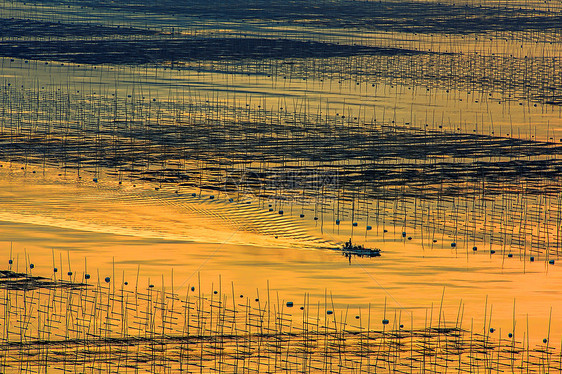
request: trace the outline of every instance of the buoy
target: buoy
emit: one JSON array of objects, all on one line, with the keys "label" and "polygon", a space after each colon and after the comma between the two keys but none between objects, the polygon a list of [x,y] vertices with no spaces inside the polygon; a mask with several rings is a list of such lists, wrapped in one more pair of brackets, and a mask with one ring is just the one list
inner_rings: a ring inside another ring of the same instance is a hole
[{"label": "buoy", "polygon": [[93,178],[93,182],[97,183],[98,182],[98,178]]},{"label": "buoy", "polygon": [[314,217],[314,220],[318,220],[318,217]]},{"label": "buoy", "polygon": [[193,285],[191,288],[191,291],[195,291],[195,287]]},{"label": "buoy", "polygon": [[389,231],[387,229],[383,229],[383,233],[387,233]]},{"label": "buoy", "polygon": [[124,285],[128,285],[128,284],[127,280],[125,283],[124,281]]},{"label": "buoy", "polygon": [[513,256],[513,254],[509,253],[508,256],[508,258],[512,258]]},{"label": "buoy", "polygon": [[288,301],[286,304],[287,307],[293,307],[294,303],[292,301]]},{"label": "buoy", "polygon": [[192,195],[191,193],[192,197],[196,197],[196,193],[192,193]]},{"label": "buoy", "polygon": [[358,315],[354,317],[357,319],[360,319],[360,316]]},{"label": "buoy", "polygon": [[327,314],[329,315],[333,314],[333,311],[331,310],[327,310]]},{"label": "buoy", "polygon": [[433,239],[433,243],[436,243],[437,241],[437,239]]},{"label": "buoy", "polygon": [[105,281],[106,283],[110,283],[110,277],[105,277]]},{"label": "buoy", "polygon": [[218,290],[217,292],[216,290],[212,293],[217,294],[218,294]]},{"label": "buoy", "polygon": [[366,230],[370,231],[368,230],[372,230],[372,226],[368,226],[367,225]]},{"label": "buoy", "polygon": [[547,338],[543,339],[543,343],[545,343],[545,344],[549,341],[546,339]]},{"label": "buoy", "polygon": [[273,208],[269,208],[269,212],[272,212],[273,210]]},{"label": "buoy", "polygon": [[155,285],[151,284],[150,283],[149,288],[154,288],[154,286]]},{"label": "buoy", "polygon": [[283,215],[283,210],[279,210],[278,214],[279,213],[281,215]]},{"label": "buoy", "polygon": [[389,320],[387,319],[383,319],[382,322],[383,325],[388,325],[389,324]]},{"label": "buoy", "polygon": [[402,232],[402,237],[406,237],[406,232]]},{"label": "buoy", "polygon": [[72,276],[73,275],[72,271],[70,271],[66,274],[69,276]]},{"label": "buoy", "polygon": [[8,262],[11,266],[13,264],[13,260],[10,259]]},{"label": "buoy", "polygon": [[530,259],[531,262],[534,262],[534,256],[531,256]]},{"label": "buoy", "polygon": [[53,270],[54,273],[57,273],[58,271],[59,270],[55,267]]},{"label": "buoy", "polygon": [[338,218],[336,221],[336,225],[339,225],[340,224],[340,220]]},{"label": "buoy", "polygon": [[491,254],[495,254],[496,251],[495,250],[491,250],[490,252]]},{"label": "buoy", "polygon": [[477,251],[477,247],[475,245],[473,248],[473,251]]},{"label": "buoy", "polygon": [[511,334],[510,332],[508,335],[509,338],[512,338],[513,336],[512,332]]},{"label": "buoy", "polygon": [[456,247],[456,243],[454,242],[452,242],[451,245],[451,247],[454,247],[452,248]]},{"label": "buoy", "polygon": [[29,266],[31,270],[32,269],[34,268],[34,264],[30,264]]},{"label": "buoy", "polygon": [[549,264],[553,265],[555,262],[555,260],[549,260]]},{"label": "buoy", "polygon": [[401,324],[400,323],[399,328],[404,328],[404,326],[405,325]]},{"label": "buoy", "polygon": [[304,218],[304,214],[300,214],[300,218]]},{"label": "buoy", "polygon": [[357,222],[353,222],[352,224],[355,228],[356,226],[357,228],[358,224]]},{"label": "buoy", "polygon": [[209,199],[214,199],[214,195],[210,195]]},{"label": "buoy", "polygon": [[256,298],[255,301],[258,302],[259,302],[259,298]]},{"label": "buoy", "polygon": [[231,198],[230,197],[228,201],[230,202],[233,202],[233,199]]},{"label": "buoy", "polygon": [[298,309],[303,310],[304,310],[304,306],[302,306]]},{"label": "buoy", "polygon": [[85,274],[85,279],[90,279],[90,274]]},{"label": "buoy", "polygon": [[492,333],[496,330],[494,328],[490,328],[489,332],[490,330],[490,333]]},{"label": "buoy", "polygon": [[411,236],[406,239],[411,240],[412,240],[412,237]]}]

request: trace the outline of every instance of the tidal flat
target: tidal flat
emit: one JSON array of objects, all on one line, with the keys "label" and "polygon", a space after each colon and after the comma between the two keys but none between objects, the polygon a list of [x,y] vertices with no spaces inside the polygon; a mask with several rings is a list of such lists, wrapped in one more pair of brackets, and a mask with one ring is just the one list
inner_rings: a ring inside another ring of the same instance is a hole
[{"label": "tidal flat", "polygon": [[43,1],[1,1],[0,7],[0,265],[0,372],[131,372],[299,372],[369,373],[377,371],[418,372],[545,372],[562,370],[562,306],[560,259],[562,248],[562,143],[561,4],[550,1],[441,0],[203,1]]}]

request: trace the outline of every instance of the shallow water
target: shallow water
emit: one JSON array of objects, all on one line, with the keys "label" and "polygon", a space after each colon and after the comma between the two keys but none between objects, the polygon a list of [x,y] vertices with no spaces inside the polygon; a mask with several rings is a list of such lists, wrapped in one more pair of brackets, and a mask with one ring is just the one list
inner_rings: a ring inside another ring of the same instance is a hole
[{"label": "shallow water", "polygon": [[[366,309],[370,303],[374,309],[383,309],[386,300],[388,307],[412,314],[414,323],[422,324],[428,309],[439,306],[444,291],[443,308],[446,318],[455,319],[462,301],[466,324],[473,318],[475,326],[483,326],[486,301],[493,310],[492,325],[506,333],[512,330],[514,301],[516,309],[517,332],[522,334],[527,317],[533,341],[539,342],[547,333],[550,308],[562,302],[558,289],[562,283],[562,276],[558,264],[549,265],[543,261],[530,262],[516,254],[512,259],[499,252],[492,255],[485,247],[476,252],[460,243],[455,249],[450,247],[451,238],[444,236],[434,243],[422,238],[423,232],[408,232],[412,240],[403,239],[400,231],[369,235],[368,244],[382,249],[383,256],[376,258],[353,258],[350,262],[339,253],[327,248],[347,239],[349,222],[341,222],[341,233],[324,228],[322,234],[317,221],[278,214],[246,204],[238,204],[218,199],[210,201],[208,196],[192,197],[190,193],[179,195],[163,191],[157,191],[146,185],[119,185],[116,180],[88,181],[85,176],[81,181],[71,172],[59,177],[54,169],[32,171],[32,166],[25,170],[5,164],[1,170],[2,180],[0,191],[2,247],[6,250],[12,246],[15,270],[24,271],[25,253],[35,266],[32,274],[50,277],[54,263],[64,275],[70,268],[78,281],[85,272],[99,272],[99,277],[113,276],[119,284],[121,279],[133,282],[139,272],[142,283],[171,287],[173,273],[174,290],[196,285],[200,276],[203,289],[209,292],[220,280],[227,286],[232,282],[241,293],[253,295],[259,290],[277,291],[282,299],[298,302],[306,294],[322,303],[326,293],[332,297],[337,308]],[[560,338],[558,330],[553,330],[550,337],[555,341]],[[562,317],[555,307],[552,320]]]},{"label": "shallow water", "polygon": [[[515,327],[515,337],[539,343],[548,336],[553,343],[561,339],[562,300],[559,256],[562,251],[559,144],[562,140],[560,58],[561,46],[555,13],[544,5],[526,1],[516,6],[536,7],[533,28],[522,21],[505,24],[506,29],[489,31],[481,21],[476,32],[465,25],[434,24],[433,34],[397,23],[401,4],[389,3],[383,27],[360,17],[277,15],[270,9],[246,15],[237,13],[225,18],[221,9],[211,9],[214,16],[183,17],[151,7],[130,10],[117,4],[87,10],[71,5],[2,3],[0,17],[37,20],[39,24],[15,23],[14,30],[25,28],[27,34],[6,36],[0,50],[1,151],[0,186],[0,261],[13,260],[12,270],[23,271],[34,263],[33,275],[52,276],[54,266],[78,282],[89,272],[97,283],[109,275],[115,284],[141,284],[183,291],[201,282],[203,292],[211,294],[219,282],[251,297],[270,290],[299,307],[305,297],[338,311],[373,308],[379,315],[399,313],[405,325],[426,326],[428,317],[453,322],[462,314],[462,326],[478,333],[494,327],[502,338]],[[143,52],[129,60],[107,61],[107,54],[80,50],[73,56],[66,53],[66,41],[75,48],[85,34],[88,43],[124,41],[135,48],[151,39],[155,60],[147,65]],[[348,259],[335,249],[351,237],[354,242],[382,249],[382,257]],[[50,34],[38,39],[33,31],[49,22],[71,21],[75,36]],[[503,2],[490,2],[485,10],[471,3],[470,12],[505,17]],[[171,46],[187,37],[194,56],[174,55]],[[443,5],[416,3],[411,12],[438,12]],[[236,46],[247,38],[252,58],[241,58]],[[189,39],[195,37],[208,47],[201,49]],[[280,38],[286,50],[271,49]],[[88,37],[91,27],[104,35]],[[17,49],[28,43],[34,51]],[[463,8],[448,8],[453,16]]]}]

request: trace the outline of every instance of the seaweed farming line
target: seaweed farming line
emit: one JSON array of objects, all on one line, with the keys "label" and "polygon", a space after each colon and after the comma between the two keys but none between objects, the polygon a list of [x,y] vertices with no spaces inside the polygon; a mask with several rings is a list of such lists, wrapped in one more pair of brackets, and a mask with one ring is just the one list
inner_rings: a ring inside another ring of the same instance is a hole
[{"label": "seaweed farming line", "polygon": [[258,61],[240,61],[237,65],[231,62],[213,61],[184,62],[164,63],[165,66],[181,69],[190,69],[198,71],[208,71],[227,72],[233,74],[257,74],[265,76],[274,76],[291,81],[297,79],[329,81],[343,85],[347,84],[366,85],[364,91],[368,92],[369,86],[374,87],[381,85],[402,85],[419,90],[425,89],[432,90],[437,89],[467,91],[468,96],[452,99],[486,103],[505,111],[505,104],[529,101],[535,104],[559,106],[561,102],[560,95],[562,84],[558,73],[560,54],[518,58],[497,53],[492,55],[475,53],[459,55],[448,53],[423,53],[409,54],[399,50],[393,56],[376,56],[354,55],[321,59],[312,56],[306,59],[293,58],[279,61],[268,59]]},{"label": "seaweed farming line", "polygon": [[[355,233],[360,238],[370,236],[369,231],[373,230],[378,234],[389,232],[395,236],[401,232],[404,241],[413,239],[428,247],[450,247],[459,253],[469,253],[484,249],[488,253],[510,258],[514,256],[526,260],[543,260],[554,264],[554,260],[559,258],[562,244],[560,226],[561,209],[559,197],[528,197],[514,196],[507,194],[498,199],[473,199],[457,198],[448,201],[444,199],[435,200],[406,198],[393,201],[377,200],[369,207],[364,205],[355,204]],[[342,217],[349,226],[351,213],[348,206],[347,214]],[[390,240],[393,236],[387,234]]]},{"label": "seaweed farming line", "polygon": [[[175,164],[168,174],[173,174],[174,169],[185,178],[189,178],[189,170],[177,170],[177,165],[191,161],[196,154],[199,161],[217,163],[236,173],[247,168],[249,172],[280,166],[302,165],[329,170],[345,160],[346,165],[339,175],[351,184],[357,175],[362,181],[377,175],[378,188],[412,182],[428,185],[439,185],[438,190],[447,191],[446,183],[477,182],[485,178],[494,183],[515,181],[514,188],[524,181],[528,190],[533,190],[533,183],[555,181],[558,174],[559,145],[549,142],[538,142],[530,132],[528,141],[515,137],[512,130],[506,137],[469,133],[470,125],[463,124],[455,130],[433,129],[426,123],[399,125],[389,121],[364,118],[367,114],[352,117],[337,113],[333,116],[285,110],[267,110],[258,104],[256,108],[230,105],[222,100],[195,100],[187,102],[108,98],[75,98],[69,94],[58,93],[27,99],[25,91],[12,94],[12,87],[2,91],[2,135],[6,160],[50,163],[54,157],[61,164],[79,168],[84,165],[142,172],[149,174],[168,169],[168,164]],[[252,167],[248,160],[258,155],[259,168]],[[164,180],[173,181],[173,176],[163,176]],[[544,190],[544,186],[537,186],[537,190]],[[239,135],[242,129],[247,135]]]},{"label": "seaweed farming line", "polygon": [[[72,21],[84,17],[74,14],[68,16],[63,24],[68,30],[61,29],[59,37],[52,40],[37,40],[35,30],[26,34],[24,30],[40,27],[34,22],[14,25],[16,39],[12,42],[7,34],[0,46],[4,56],[51,61],[57,61],[93,64],[152,64],[200,69],[221,65],[221,71],[240,71],[245,74],[261,71],[265,74],[297,79],[334,76],[339,80],[376,84],[383,78],[391,84],[401,83],[449,89],[455,88],[500,93],[499,103],[518,99],[553,105],[560,105],[560,75],[558,71],[560,56],[560,37],[550,37],[549,30],[560,31],[558,19],[552,22],[553,27],[511,34],[498,31],[490,39],[489,32],[472,35],[428,35],[422,32],[395,32],[363,36],[360,27],[342,29],[333,40],[308,40],[303,37],[312,33],[307,29],[284,38],[275,33],[273,38],[264,31],[251,29],[241,30],[236,37],[229,37],[229,21],[219,21],[228,24],[217,27],[202,23],[209,33],[202,32],[202,36],[182,36],[181,32],[165,32],[97,25],[95,17],[81,30]],[[481,9],[473,4],[465,4],[460,13],[475,12],[506,11],[502,24],[509,20],[516,24],[525,24],[518,18],[524,11],[508,11],[508,4]],[[410,8],[409,3],[404,10],[395,10],[383,27],[392,29]],[[97,37],[75,40],[77,34],[92,35],[90,28],[102,28],[94,34],[115,33],[106,39]],[[457,18],[453,17],[452,33],[466,31]],[[327,17],[326,22],[336,22],[346,18],[337,13]],[[412,11],[417,15],[403,22],[415,23],[420,14],[424,14],[421,9]],[[428,8],[436,7],[440,14],[448,5],[427,3]],[[350,2],[356,7],[378,5],[367,2]],[[557,13],[536,11],[543,16]],[[351,7],[352,11],[363,17],[363,13]],[[390,2],[391,7],[400,7],[400,3]],[[125,40],[133,34],[140,39]],[[537,19],[529,22],[536,27]],[[299,16],[292,12],[289,18]],[[370,23],[363,20],[365,28]],[[332,3],[323,3],[324,8]]]},{"label": "seaweed farming line", "polygon": [[[185,122],[140,121],[84,123],[50,124],[13,121],[2,123],[3,160],[40,165],[52,165],[96,171],[105,168],[121,177],[151,181],[157,184],[170,183],[213,190],[238,191],[243,187],[251,188],[258,196],[265,196],[272,187],[315,192],[321,186],[302,182],[296,186],[287,185],[292,174],[304,173],[313,169],[337,176],[338,186],[350,192],[359,191],[367,197],[388,198],[395,196],[412,196],[425,197],[494,195],[502,193],[527,194],[556,194],[560,192],[559,173],[560,168],[559,145],[533,141],[426,130],[381,123],[360,125],[331,122],[314,124],[309,116],[298,118],[294,115],[271,117],[261,111],[234,110],[232,121],[227,115],[219,121],[195,115]],[[304,132],[312,134],[306,138],[295,137]],[[240,137],[241,128],[252,133]],[[248,162],[254,155],[259,155],[259,160]]]},{"label": "seaweed farming line", "polygon": [[[359,85],[376,86],[383,84],[412,86],[430,89],[464,90],[481,94],[472,98],[477,101],[488,101],[493,105],[522,100],[544,105],[560,105],[560,95],[562,84],[559,72],[560,52],[551,46],[537,49],[536,45],[523,53],[518,45],[504,41],[489,47],[483,46],[470,51],[454,52],[441,43],[430,44],[426,46],[408,45],[397,47],[378,45],[372,47],[344,46],[334,43],[320,43],[285,40],[273,40],[247,37],[242,39],[224,38],[164,39],[125,41],[119,40],[97,41],[59,41],[45,42],[16,40],[12,43],[5,41],[0,44],[0,54],[5,57],[48,62],[56,61],[69,64],[164,66],[178,70],[210,71],[242,75],[247,74],[269,76],[285,80],[323,80],[337,82],[352,82]],[[454,47],[458,42],[450,42]]]},{"label": "seaweed farming line", "polygon": [[[547,115],[553,122],[546,134],[539,133],[540,138],[557,141],[554,130],[562,112],[558,106],[561,78],[557,71],[558,60],[545,57],[542,62],[528,58],[524,64],[512,63],[494,68],[496,57],[491,57],[484,66],[480,63],[459,64],[457,69],[445,61],[441,63],[428,60],[418,66],[414,59],[403,57],[368,62],[361,57],[314,59],[299,59],[283,63],[269,59],[247,62],[206,62],[190,63],[189,68],[197,71],[178,71],[167,69],[168,63],[162,69],[145,67],[121,68],[117,66],[62,65],[2,58],[2,67],[13,74],[21,69],[26,72],[23,77],[3,77],[1,86],[4,115],[11,115],[10,110],[21,109],[21,121],[33,113],[25,109],[33,109],[38,112],[35,120],[48,119],[58,110],[67,110],[69,119],[79,120],[78,111],[89,117],[94,110],[99,115],[142,119],[147,108],[161,109],[163,118],[190,112],[186,107],[193,106],[192,110],[205,105],[210,108],[237,107],[257,102],[262,110],[303,113],[303,107],[312,118],[320,113],[330,116],[338,112],[347,116],[347,122],[357,116],[365,122],[394,120],[400,122],[393,104],[380,104],[378,96],[419,96],[433,105],[441,101],[461,107],[447,115],[448,125],[441,110],[425,110],[425,123],[435,126],[441,116],[441,125],[452,129],[475,124],[471,132],[482,133],[487,126],[494,135],[494,114],[500,111],[504,115],[517,116],[508,122],[504,121],[504,130],[497,135],[526,136],[525,126],[536,126],[540,116]],[[462,102],[481,107],[482,112],[462,116]],[[54,85],[40,77],[46,74],[60,75],[67,82]],[[422,113],[404,115],[403,121],[420,125]],[[149,88],[153,84],[176,82],[163,92]],[[253,84],[251,75],[259,87],[249,92],[241,89],[238,84]],[[274,90],[287,91],[290,95],[286,98],[269,92],[269,80]],[[226,87],[226,91],[208,83],[206,79],[219,79]],[[345,92],[353,97],[347,103],[337,97]],[[78,80],[69,79],[67,70],[82,77]],[[466,79],[453,72],[473,76]],[[165,106],[177,113],[166,113]],[[291,97],[302,94],[303,89],[307,94],[303,97]],[[316,97],[322,91],[327,98]],[[269,76],[259,81],[257,75]],[[258,110],[257,105],[253,105],[247,109]],[[392,73],[396,66],[403,64],[401,68]],[[218,78],[214,78],[211,72],[218,72]],[[458,118],[458,126],[451,125]],[[249,74],[246,82],[242,76]]]},{"label": "seaweed farming line", "polygon": [[[301,60],[314,59],[314,69],[300,69],[300,76],[306,75],[310,78],[337,73],[344,75],[343,65],[353,71],[367,72],[371,82],[379,76],[387,76],[387,69],[396,78],[427,74],[426,81],[431,82],[431,77],[445,77],[438,81],[444,84],[456,77],[467,83],[496,87],[503,83],[503,91],[520,82],[523,74],[532,74],[533,78],[523,82],[535,90],[546,87],[540,82],[557,77],[542,73],[552,68],[552,63],[560,58],[561,50],[558,36],[534,30],[515,34],[498,31],[491,39],[488,34],[435,36],[422,34],[364,33],[360,31],[337,33],[333,37],[309,38],[310,30],[306,33],[294,31],[295,35],[264,34],[245,30],[238,33],[220,31],[216,33],[201,31],[200,35],[103,26],[95,24],[77,25],[73,23],[57,24],[10,18],[5,20],[6,24],[0,45],[0,54],[4,57],[72,63],[123,65],[163,64],[177,68],[201,68],[200,62],[222,63],[234,69],[243,62],[261,65],[265,62],[272,67],[267,70],[281,70],[282,65],[299,64]],[[349,58],[348,64],[326,63],[325,58]],[[469,67],[474,71],[469,76],[462,67]],[[399,64],[399,69],[391,68],[395,59]],[[36,38],[39,28],[42,38]]]},{"label": "seaweed farming line", "polygon": [[[78,170],[78,178],[91,173],[96,182],[102,174],[114,179],[152,182],[157,190],[166,186],[174,188],[180,198],[186,189],[204,191],[233,200],[257,199],[260,206],[271,211],[281,211],[288,206],[308,211],[314,206],[314,217],[326,222],[363,220],[367,226],[374,221],[377,231],[391,226],[416,229],[417,222],[423,222],[423,215],[435,212],[442,217],[426,228],[432,239],[437,235],[450,235],[453,242],[500,244],[503,250],[511,242],[525,257],[541,254],[558,256],[560,245],[560,207],[556,199],[560,192],[560,148],[558,144],[514,137],[501,137],[470,133],[465,125],[455,131],[381,121],[364,123],[362,118],[338,113],[334,116],[262,109],[261,105],[231,106],[219,99],[183,102],[146,100],[131,97],[76,101],[66,94],[56,92],[51,101],[15,100],[16,95],[8,94],[3,97],[2,158],[39,171],[42,164]],[[512,195],[502,200],[502,206],[488,200],[499,196]],[[27,93],[8,86],[5,92]],[[507,209],[512,209],[517,217],[506,215]],[[531,210],[544,213],[530,215]]]},{"label": "seaweed farming line", "polygon": [[[0,282],[0,319],[2,327],[0,334],[0,366],[4,372],[136,372],[140,370],[151,373],[232,371],[275,372],[344,372],[365,373],[381,370],[400,372],[420,371],[434,373],[474,371],[501,372],[507,369],[540,372],[562,369],[560,351],[545,337],[542,344],[531,346],[529,342],[530,331],[495,331],[490,310],[482,328],[475,328],[473,318],[467,327],[462,302],[455,317],[447,317],[441,307],[428,309],[425,321],[414,321],[405,310],[387,310],[386,305],[352,312],[349,308],[335,308],[333,298],[326,296],[322,302],[305,295],[302,302],[280,300],[279,295],[272,297],[270,290],[260,296],[259,289],[254,297],[236,294],[233,284],[227,291],[219,283],[207,294],[202,293],[200,284],[186,288],[185,296],[180,296],[176,290],[160,290],[149,284],[145,289],[137,283],[134,287],[126,282],[116,285],[114,276],[92,281],[88,273],[83,273],[85,286],[73,288],[41,288],[24,290],[7,287]],[[69,275],[69,279],[77,280],[77,272]]]},{"label": "seaweed farming line", "polygon": [[[28,3],[5,1],[1,4],[2,14],[6,17],[18,17],[51,22],[87,22],[128,27],[165,28],[182,31],[198,28],[197,18],[204,17],[209,25],[228,22],[235,31],[242,21],[252,22],[253,26],[263,32],[269,28],[260,26],[265,23],[275,25],[279,28],[295,25],[312,29],[319,26],[335,29],[355,29],[404,31],[422,33],[453,33],[490,32],[498,29],[514,31],[529,29],[545,32],[556,28],[561,5],[553,1],[465,1],[415,1],[405,3],[396,1],[293,1],[289,3],[254,1],[250,3],[237,1],[217,2],[207,2],[197,1],[186,4],[162,1],[157,6],[140,1],[124,4],[67,1],[54,3],[47,1]],[[89,17],[84,17],[84,8],[90,12]],[[293,7],[298,7],[299,12],[295,12]],[[176,17],[169,17],[171,11]]]},{"label": "seaweed farming line", "polygon": [[[428,198],[409,196],[367,196],[358,191],[345,193],[337,183],[337,175],[301,171],[286,175],[267,189],[254,190],[246,183],[241,183],[238,189],[224,191],[164,183],[159,186],[153,182],[134,181],[121,183],[113,176],[102,173],[93,181],[85,176],[95,174],[84,172],[81,180],[74,171],[49,168],[43,171],[30,165],[22,169],[16,164],[2,168],[2,179],[9,183],[13,182],[34,184],[51,183],[75,184],[87,194],[91,192],[106,193],[119,201],[155,201],[166,206],[177,207],[187,213],[191,212],[203,217],[211,217],[233,229],[293,241],[295,245],[311,248],[335,248],[341,240],[351,237],[355,241],[377,244],[381,242],[417,242],[427,249],[450,249],[459,255],[488,254],[507,260],[544,261],[553,265],[559,258],[562,245],[561,219],[562,211],[559,194],[530,194],[476,195]],[[12,206],[5,205],[6,212],[23,213],[30,209],[23,203]],[[320,237],[308,234],[306,228],[319,231]],[[315,187],[303,195],[299,189]],[[293,193],[287,186],[299,187]],[[70,220],[85,219],[79,215]],[[158,231],[149,231],[155,235]]]}]

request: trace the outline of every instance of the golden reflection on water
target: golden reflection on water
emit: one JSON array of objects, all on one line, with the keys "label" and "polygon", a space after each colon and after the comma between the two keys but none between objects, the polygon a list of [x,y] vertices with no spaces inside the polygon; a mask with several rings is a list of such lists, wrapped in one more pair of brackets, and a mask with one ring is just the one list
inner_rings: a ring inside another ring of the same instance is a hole
[{"label": "golden reflection on water", "polygon": [[[415,326],[423,327],[428,313],[435,316],[443,298],[444,319],[452,322],[460,312],[466,329],[473,322],[475,331],[484,331],[484,317],[504,336],[513,329],[514,305],[517,337],[527,334],[537,344],[548,335],[550,309],[553,321],[562,321],[562,277],[557,257],[551,266],[542,257],[533,263],[514,246],[490,253],[491,245],[472,252],[472,243],[459,241],[454,249],[450,244],[455,238],[443,234],[432,244],[427,232],[407,230],[412,240],[401,237],[402,228],[386,223],[387,234],[373,223],[373,231],[365,233],[365,221],[352,238],[383,250],[380,258],[349,260],[332,249],[350,237],[351,222],[342,219],[339,228],[334,227],[335,216],[329,212],[314,221],[309,208],[304,219],[297,219],[299,207],[287,207],[284,215],[262,209],[259,205],[228,201],[228,196],[184,189],[177,194],[171,186],[157,190],[149,183],[122,181],[102,173],[97,183],[91,174],[83,172],[80,180],[75,171],[5,163],[0,176],[0,271],[13,258],[13,268],[22,272],[29,262],[34,262],[33,274],[50,277],[55,266],[65,275],[70,268],[79,282],[86,271],[101,279],[110,275],[115,283],[135,283],[138,274],[140,284],[184,290],[201,280],[204,292],[210,293],[219,281],[248,296],[271,288],[284,301],[302,302],[305,293],[322,305],[333,297],[337,309],[391,308],[413,318]],[[562,107],[543,103],[550,97],[533,97],[527,90],[535,80],[512,75],[504,69],[511,62],[522,65],[514,71],[521,75],[522,68],[550,66],[540,57],[560,59],[560,45],[528,39],[526,35],[497,33],[484,45],[482,35],[417,35],[376,31],[355,36],[365,45],[412,48],[465,54],[460,58],[427,54],[417,59],[404,55],[391,58],[362,57],[282,61],[267,61],[263,64],[185,62],[180,70],[149,67],[93,66],[0,58],[0,78],[12,87],[5,99],[19,112],[2,112],[2,131],[16,128],[24,138],[36,126],[52,126],[63,133],[69,124],[46,104],[62,88],[67,91],[71,117],[85,128],[99,118],[96,108],[103,108],[104,126],[116,123],[189,123],[189,116],[213,117],[217,113],[204,107],[204,102],[235,109],[232,117],[260,107],[274,114],[272,118],[295,114],[314,115],[349,126],[349,118],[359,117],[356,123],[397,123],[422,129],[560,142],[562,135]],[[326,26],[313,29],[300,26],[253,25],[206,22],[189,18],[182,23],[197,32],[208,34],[233,30],[246,35],[275,36],[279,29],[286,35],[348,43],[351,34]],[[141,114],[143,106],[152,101],[173,103],[194,101],[201,113],[175,113],[172,105]],[[35,16],[83,16],[81,8],[54,6]],[[130,15],[130,25],[159,24],[157,15]],[[122,22],[118,15],[100,12],[100,20]],[[283,166],[305,165],[310,159],[280,161]],[[14,12],[28,12],[28,5],[9,2]],[[562,331],[554,327],[550,332],[551,341],[562,339]],[[364,160],[343,160],[340,166],[360,165]],[[555,231],[548,231],[543,237],[554,241]],[[426,220],[441,219],[429,211]],[[388,76],[382,67],[397,70]],[[550,92],[533,86],[531,92]],[[503,83],[516,77],[512,87]],[[41,153],[28,155],[40,161]],[[483,85],[475,91],[474,80]],[[27,98],[29,108],[19,104]]]},{"label": "golden reflection on water", "polygon": [[[535,262],[485,250],[474,252],[460,244],[452,249],[447,237],[431,246],[421,244],[420,233],[412,232],[413,240],[402,239],[401,230],[369,235],[368,244],[382,249],[382,257],[368,259],[353,258],[350,262],[339,253],[328,248],[346,240],[349,233],[342,229],[338,237],[324,229],[324,240],[315,221],[297,219],[226,201],[208,201],[208,195],[194,198],[189,193],[172,200],[159,198],[166,191],[156,191],[149,185],[126,186],[110,180],[82,181],[73,176],[57,176],[54,169],[45,169],[45,175],[6,165],[2,170],[2,183],[0,189],[0,227],[3,261],[7,262],[11,248],[15,269],[21,271],[25,268],[25,253],[34,264],[33,275],[52,276],[53,263],[65,274],[70,267],[79,281],[86,270],[103,278],[109,275],[119,284],[124,281],[134,282],[138,272],[141,283],[170,287],[173,280],[175,290],[195,285],[200,276],[203,289],[210,292],[220,279],[226,285],[232,282],[242,294],[253,295],[268,288],[278,292],[281,299],[299,302],[305,294],[323,304],[326,295],[332,296],[337,308],[383,308],[386,302],[388,307],[412,314],[415,323],[423,324],[427,310],[439,306],[444,291],[443,308],[446,319],[455,320],[461,302],[466,325],[474,318],[474,326],[482,326],[486,304],[492,308],[492,325],[506,332],[512,329],[514,300],[518,333],[526,331],[527,315],[531,337],[538,342],[547,334],[549,311],[553,307],[553,321],[562,318],[562,295],[558,291],[562,285],[562,277],[558,264],[548,265],[544,260]],[[550,337],[558,340],[560,332],[553,330]],[[350,222],[341,222],[342,227],[350,226]]]}]

